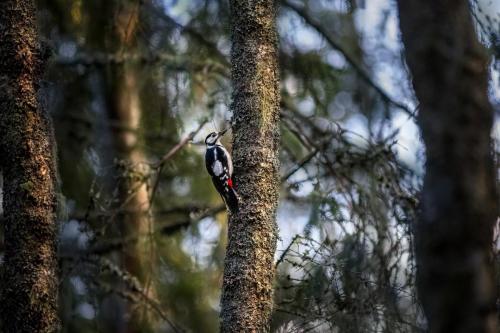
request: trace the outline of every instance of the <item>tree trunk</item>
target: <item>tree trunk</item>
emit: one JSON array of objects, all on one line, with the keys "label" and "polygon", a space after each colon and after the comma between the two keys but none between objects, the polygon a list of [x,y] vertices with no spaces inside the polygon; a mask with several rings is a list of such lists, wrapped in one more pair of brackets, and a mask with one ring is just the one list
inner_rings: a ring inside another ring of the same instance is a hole
[{"label": "tree trunk", "polygon": [[240,197],[239,213],[230,216],[221,302],[221,332],[269,332],[269,323],[273,302],[273,284],[274,272],[273,259],[276,247],[277,231],[275,218],[279,192],[279,164],[278,153],[280,141],[279,124],[279,76],[277,60],[277,35],[275,25],[276,8],[274,0],[255,0],[251,1],[231,0],[230,5],[232,21],[232,61],[233,99],[232,108],[234,115],[233,133],[234,137],[233,154],[235,184]]},{"label": "tree trunk", "polygon": [[399,0],[399,6],[401,26],[407,61],[413,77],[413,84],[420,106],[418,121],[426,148],[426,172],[423,189],[421,211],[416,229],[417,279],[419,293],[431,332],[496,332],[495,290],[492,268],[492,228],[498,213],[495,174],[491,150],[492,142],[490,137],[493,121],[493,111],[487,97],[487,56],[478,42],[471,19],[467,1],[424,0]]},{"label": "tree trunk", "polygon": [[4,176],[3,193],[4,224],[5,230],[5,254],[3,267],[1,304],[0,312],[3,332],[56,332],[58,328],[57,307],[56,212],[56,180],[55,151],[51,122],[36,98],[44,62],[42,49],[39,44],[35,20],[36,14],[33,1],[5,0],[0,3],[0,164]]},{"label": "tree trunk", "polygon": [[[132,64],[125,63],[121,64],[111,64],[107,72],[108,114],[112,127],[112,136],[116,158],[132,166],[135,171],[141,171],[140,165],[146,160],[142,150],[138,147],[140,123],[142,113],[140,99],[138,79],[138,73]],[[127,244],[123,250],[123,264],[127,272],[138,279],[146,289],[148,297],[155,298],[155,293],[151,275],[152,247],[148,247],[146,236],[148,231],[152,230],[152,220],[148,218],[149,196],[147,185],[142,178],[132,174],[119,178],[119,200],[118,204],[121,210],[119,225],[121,230],[121,235],[124,239],[138,237],[137,241]],[[128,52],[137,51],[136,29],[139,23],[139,12],[140,8],[134,1],[126,1],[123,6],[113,7],[116,12],[114,28],[110,37],[116,53],[123,49]],[[127,333],[153,331],[153,319],[150,314],[150,310],[145,303],[139,304],[128,304],[127,325]]]},{"label": "tree trunk", "polygon": [[[143,286],[147,285],[148,296],[153,298],[155,294],[152,283],[148,263],[152,260],[152,251],[146,240],[146,236],[151,227],[152,220],[148,219],[149,197],[146,183],[139,177],[132,175],[128,177],[121,177],[119,184],[119,205],[121,210],[119,223],[122,237],[125,239],[138,237],[137,241],[131,242],[123,248],[123,264],[127,272],[138,279]],[[146,160],[141,149],[137,148],[139,124],[141,113],[138,89],[136,79],[136,73],[125,65],[117,65],[112,71],[109,96],[111,100],[109,104],[110,119],[120,126],[113,126],[113,139],[117,158],[122,160],[140,170],[139,165]],[[152,319],[145,308],[139,304],[128,304],[127,333],[140,332],[151,324]]]}]

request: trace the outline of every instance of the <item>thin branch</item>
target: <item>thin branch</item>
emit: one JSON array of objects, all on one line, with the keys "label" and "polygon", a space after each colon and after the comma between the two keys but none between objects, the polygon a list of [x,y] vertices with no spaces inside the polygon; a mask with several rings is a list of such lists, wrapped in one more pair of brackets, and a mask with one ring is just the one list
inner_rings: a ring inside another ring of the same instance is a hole
[{"label": "thin branch", "polygon": [[149,207],[152,208],[157,189],[159,185],[161,173],[163,168],[164,164],[170,159],[181,149],[191,141],[193,140],[196,135],[203,127],[208,121],[208,119],[204,119],[199,125],[197,129],[196,129],[190,133],[175,146],[161,158],[158,162],[153,165],[153,169],[154,168],[158,170],[156,179],[154,184],[152,190],[149,202],[150,202]]},{"label": "thin branch", "polygon": [[302,168],[316,156],[320,149],[316,148],[307,155],[300,161],[288,172],[281,178],[281,182],[285,182],[286,181],[293,175]]},{"label": "thin branch", "polygon": [[283,263],[283,261],[291,248],[295,243],[297,239],[302,238],[302,236],[298,234],[296,234],[291,241],[287,247],[280,256],[278,260],[277,260],[275,264],[275,268],[277,268],[282,261]]},{"label": "thin branch", "polygon": [[121,296],[130,301],[137,303],[138,301],[134,294],[138,295],[150,307],[164,320],[165,320],[176,333],[184,332],[184,330],[176,325],[173,321],[169,319],[162,309],[158,301],[149,296],[136,277],[132,275],[127,271],[121,269],[109,260],[104,258],[98,258],[99,266],[104,270],[108,270],[108,272],[122,280],[125,284],[132,294],[128,293],[125,291],[121,291],[111,286],[109,290]]},{"label": "thin branch", "polygon": [[328,43],[332,48],[340,52],[351,66],[365,82],[371,86],[381,97],[384,101],[393,105],[396,107],[401,109],[407,113],[410,117],[414,118],[416,114],[416,110],[412,110],[406,105],[395,100],[390,96],[372,79],[368,73],[343,46],[336,41],[327,30],[306,11],[304,7],[296,5],[289,0],[283,0],[282,3],[284,6],[289,8],[303,18],[305,22],[316,30]]},{"label": "thin branch", "polygon": [[220,205],[206,210],[200,214],[194,217],[188,217],[185,221],[179,222],[173,225],[164,226],[158,230],[164,235],[169,235],[175,232],[181,228],[186,227],[200,221],[205,218],[216,215],[226,210],[226,205]]},{"label": "thin branch", "polygon": [[184,25],[178,22],[173,18],[163,11],[159,9],[152,6],[148,6],[148,8],[152,14],[156,16],[168,24],[173,26],[179,29],[183,33],[187,33],[199,42],[204,45],[207,49],[213,53],[224,66],[229,67],[230,64],[228,60],[226,55],[221,52],[215,43],[207,39],[204,34],[198,31],[192,27],[188,25]]},{"label": "thin branch", "polygon": [[128,63],[153,65],[160,64],[168,69],[173,70],[186,71],[209,68],[225,76],[229,75],[227,66],[216,61],[205,59],[201,61],[190,61],[187,57],[164,52],[146,53],[108,53],[98,52],[88,53],[82,52],[70,57],[57,56],[51,61],[56,65],[67,67],[80,66],[89,67],[93,66],[95,67],[111,65],[118,65]]},{"label": "thin branch", "polygon": [[191,132],[175,146],[161,158],[159,162],[158,162],[152,167],[157,168],[158,168],[165,164],[168,160],[172,158],[175,154],[187,144],[194,139],[195,136],[200,132],[203,127],[208,121],[208,119],[204,119],[199,125],[198,128]]},{"label": "thin branch", "polygon": [[[110,253],[110,252],[119,251],[128,244],[138,242],[143,237],[149,237],[152,233],[146,233],[144,234],[137,234],[126,238],[110,239],[103,243],[98,243],[76,255],[80,257],[86,257],[92,255],[102,255]],[[227,208],[224,204],[206,209],[196,215],[192,214],[184,220],[180,220],[172,224],[168,224],[155,227],[153,233],[160,233],[163,235],[170,235],[183,228],[187,227],[196,223],[207,217],[214,216],[222,212]],[[68,255],[60,254],[59,257],[63,258],[68,257]],[[69,255],[69,257],[73,259],[75,255]]]}]

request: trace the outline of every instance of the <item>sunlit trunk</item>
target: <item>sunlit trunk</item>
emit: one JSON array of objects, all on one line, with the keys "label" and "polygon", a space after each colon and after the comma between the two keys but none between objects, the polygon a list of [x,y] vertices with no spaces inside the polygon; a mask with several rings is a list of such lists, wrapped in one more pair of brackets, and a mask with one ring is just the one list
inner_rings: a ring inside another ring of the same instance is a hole
[{"label": "sunlit trunk", "polygon": [[57,273],[56,244],[57,235],[56,216],[56,155],[51,123],[43,107],[38,103],[37,94],[45,60],[43,58],[44,50],[38,43],[38,36],[35,22],[36,10],[33,1],[6,0],[1,2],[0,7],[0,165],[4,178],[3,189],[4,241],[5,251],[2,267],[0,314],[1,331],[6,333],[23,332],[56,332],[59,325],[57,314]]},{"label": "sunlit trunk", "polygon": [[278,153],[280,140],[279,125],[279,108],[280,102],[279,83],[279,74],[277,60],[277,36],[275,24],[276,9],[274,0],[256,1],[246,1],[232,0],[230,4],[232,23],[232,47],[231,58],[232,64],[233,98],[232,107],[234,118],[233,132],[234,138],[233,153],[235,185],[241,198],[238,213],[230,216],[228,234],[228,244],[226,253],[221,304],[221,332],[269,332],[270,318],[273,306],[273,290],[274,268],[273,261],[277,237],[276,214],[279,191],[279,164]]}]

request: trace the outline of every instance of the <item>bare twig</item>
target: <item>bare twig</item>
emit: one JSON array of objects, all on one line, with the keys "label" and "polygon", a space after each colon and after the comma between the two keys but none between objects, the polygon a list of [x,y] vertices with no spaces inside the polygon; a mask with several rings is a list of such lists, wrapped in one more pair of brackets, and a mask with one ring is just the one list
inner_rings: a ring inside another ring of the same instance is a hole
[{"label": "bare twig", "polygon": [[175,154],[187,144],[191,141],[193,140],[196,135],[203,127],[208,121],[208,119],[204,119],[199,125],[198,128],[191,132],[176,145],[160,159],[161,160],[153,165],[154,168],[158,168],[165,164],[168,160],[172,158]]},{"label": "bare twig", "polygon": [[99,266],[113,275],[119,278],[125,284],[127,288],[132,294],[123,291],[121,292],[115,288],[111,288],[111,291],[125,298],[130,301],[135,302],[139,301],[135,295],[139,296],[146,304],[150,307],[166,322],[170,325],[174,332],[179,333],[184,332],[184,330],[180,328],[172,322],[167,315],[162,309],[158,301],[149,296],[136,277],[132,275],[128,272],[121,269],[109,260],[104,258],[99,258]]},{"label": "bare twig", "polygon": [[281,182],[285,182],[286,181],[293,175],[302,168],[310,161],[316,156],[319,151],[320,150],[316,148],[308,154],[300,161],[289,171],[281,178]]},{"label": "bare twig", "polygon": [[278,260],[276,261],[275,265],[276,269],[282,261],[283,263],[283,261],[287,255],[290,249],[295,243],[297,239],[301,238],[303,237],[298,234],[296,234],[293,238],[292,240],[287,247],[280,256]]},{"label": "bare twig", "polygon": [[164,164],[170,159],[181,149],[190,142],[203,127],[208,121],[208,119],[204,119],[199,125],[198,128],[191,132],[168,152],[156,163],[152,166],[158,170],[155,182],[153,186],[149,202],[149,210],[153,209],[152,208],[157,189],[158,188],[161,174]]}]

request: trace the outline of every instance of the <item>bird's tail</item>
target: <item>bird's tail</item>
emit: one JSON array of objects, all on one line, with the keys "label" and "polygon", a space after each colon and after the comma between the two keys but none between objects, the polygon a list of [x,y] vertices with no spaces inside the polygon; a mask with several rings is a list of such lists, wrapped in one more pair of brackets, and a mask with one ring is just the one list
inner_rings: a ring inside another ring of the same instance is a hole
[{"label": "bird's tail", "polygon": [[233,188],[230,188],[229,191],[225,192],[224,199],[225,202],[229,209],[233,214],[237,212],[238,210],[238,200],[239,202],[238,196],[236,192]]}]

